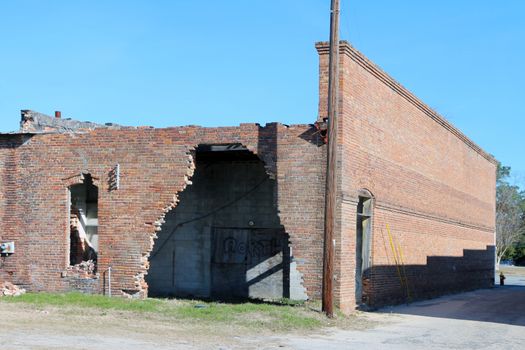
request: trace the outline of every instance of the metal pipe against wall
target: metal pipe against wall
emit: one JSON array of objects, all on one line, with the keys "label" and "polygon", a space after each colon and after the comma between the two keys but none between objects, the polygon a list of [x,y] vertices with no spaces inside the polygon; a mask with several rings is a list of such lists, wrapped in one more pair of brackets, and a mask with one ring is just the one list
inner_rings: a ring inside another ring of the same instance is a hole
[{"label": "metal pipe against wall", "polygon": [[111,266],[109,266],[107,272],[108,270],[108,296],[110,297],[112,296],[111,285],[111,268],[112,270]]}]

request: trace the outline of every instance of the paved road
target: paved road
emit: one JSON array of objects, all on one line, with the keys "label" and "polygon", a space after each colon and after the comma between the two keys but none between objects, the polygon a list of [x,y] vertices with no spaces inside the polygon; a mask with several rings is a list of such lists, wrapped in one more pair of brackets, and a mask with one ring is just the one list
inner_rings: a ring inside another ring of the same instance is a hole
[{"label": "paved road", "polygon": [[[519,271],[520,274],[513,275],[513,274],[506,273],[505,283],[506,285],[525,286],[525,274],[523,274],[524,267],[509,267],[507,268],[510,272],[515,271]],[[497,272],[495,275],[495,279],[496,283],[499,283],[499,275]]]},{"label": "paved road", "polygon": [[333,350],[354,349],[504,349],[525,349],[525,286],[514,285],[475,291],[414,303],[408,306],[401,306],[386,308],[372,313],[368,313],[363,316],[381,323],[378,327],[362,331],[334,331],[324,335],[303,338],[295,337],[286,339],[280,338],[275,339],[290,349],[300,350],[313,349]]}]

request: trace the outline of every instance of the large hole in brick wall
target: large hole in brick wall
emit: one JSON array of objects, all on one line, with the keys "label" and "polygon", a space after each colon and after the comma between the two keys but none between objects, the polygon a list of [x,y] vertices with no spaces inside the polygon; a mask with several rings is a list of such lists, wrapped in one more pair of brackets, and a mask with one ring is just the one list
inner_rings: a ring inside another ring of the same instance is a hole
[{"label": "large hole in brick wall", "polygon": [[281,298],[290,296],[290,250],[288,244],[288,237],[279,221],[276,202],[276,181],[269,178],[263,163],[257,156],[238,144],[224,145],[201,145],[196,150],[196,167],[192,182],[179,196],[180,201],[177,207],[167,214],[150,257],[150,268],[146,277],[149,288],[149,296],[168,296],[225,299],[254,298]]},{"label": "large hole in brick wall", "polygon": [[91,175],[85,174],[83,183],[74,185],[70,187],[70,196],[71,200],[70,207],[70,266],[76,267],[79,271],[77,272],[83,272],[89,275],[95,273],[96,269],[98,246],[98,189],[93,183]]}]

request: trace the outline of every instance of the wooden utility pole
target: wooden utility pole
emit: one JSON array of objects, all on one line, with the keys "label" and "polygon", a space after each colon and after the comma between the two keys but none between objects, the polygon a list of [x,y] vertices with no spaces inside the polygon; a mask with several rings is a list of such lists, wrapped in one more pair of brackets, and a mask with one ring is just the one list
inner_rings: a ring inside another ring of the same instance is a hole
[{"label": "wooden utility pole", "polygon": [[330,40],[329,63],[328,108],[327,135],[328,140],[327,153],[327,163],[325,197],[325,217],[324,240],[323,273],[322,304],[322,309],[328,317],[333,318],[333,288],[335,243],[334,236],[334,230],[336,223],[336,216],[337,180],[336,176],[337,156],[337,117],[339,85],[339,0],[331,0]]}]

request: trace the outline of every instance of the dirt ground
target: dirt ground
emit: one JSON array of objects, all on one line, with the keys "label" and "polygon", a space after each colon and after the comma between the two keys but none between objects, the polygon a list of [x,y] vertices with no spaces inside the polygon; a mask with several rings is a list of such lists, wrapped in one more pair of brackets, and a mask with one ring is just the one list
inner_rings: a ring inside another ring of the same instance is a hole
[{"label": "dirt ground", "polygon": [[[3,349],[118,349],[215,349],[219,350],[242,349],[289,349],[301,350],[311,349],[338,350],[354,348],[379,349],[523,349],[525,342],[525,285],[519,285],[524,280],[511,277],[506,286],[454,295],[403,306],[392,307],[369,313],[360,313],[346,329],[326,328],[310,332],[304,331],[287,334],[273,334],[268,331],[242,331],[236,327],[175,323],[155,314],[139,317],[133,313],[91,309],[81,310],[50,307],[38,307],[22,304],[0,303],[0,337]],[[525,268],[519,271],[525,273]]]}]

